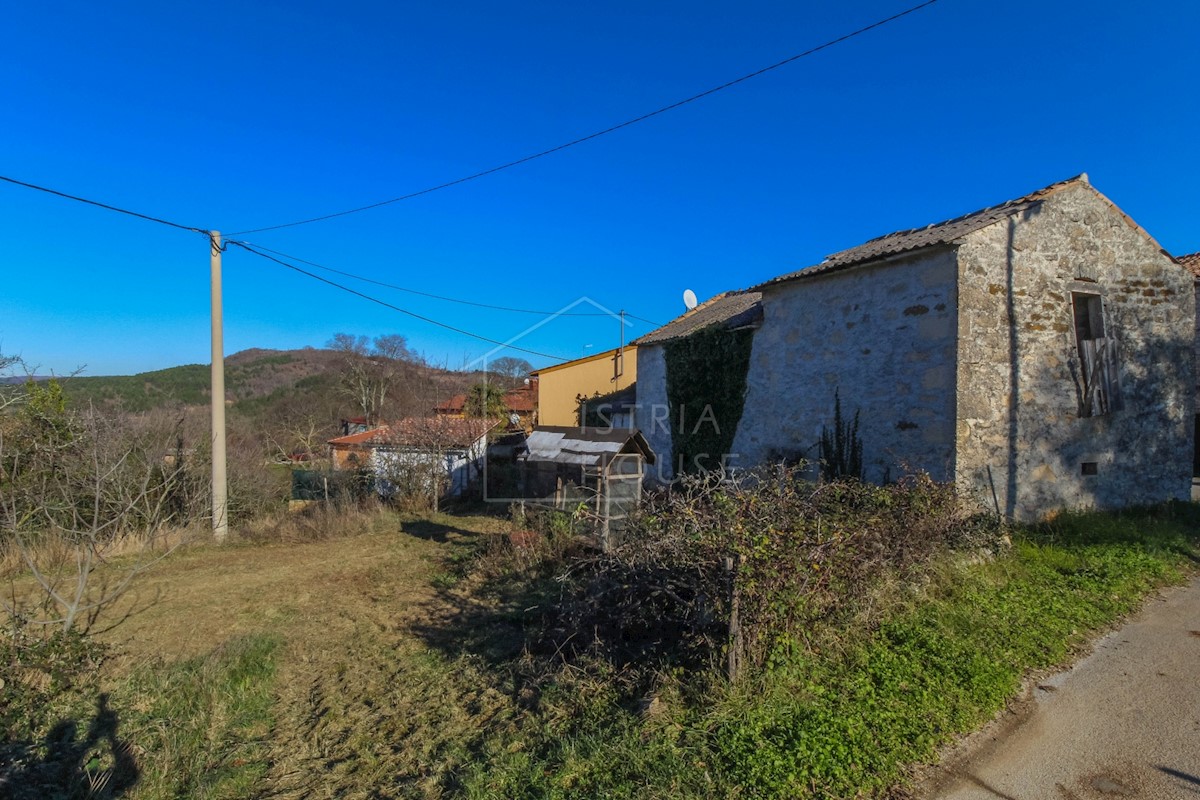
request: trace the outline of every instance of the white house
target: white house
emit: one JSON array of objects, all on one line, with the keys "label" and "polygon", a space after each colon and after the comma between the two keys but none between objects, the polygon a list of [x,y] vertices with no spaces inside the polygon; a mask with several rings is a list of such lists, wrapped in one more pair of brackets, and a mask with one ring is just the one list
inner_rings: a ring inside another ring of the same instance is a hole
[{"label": "white house", "polygon": [[460,497],[482,477],[488,432],[498,424],[495,420],[468,419],[439,415],[404,419],[376,429],[334,439],[329,442],[334,452],[334,463],[368,469],[375,477],[379,493],[387,498],[401,491],[427,493],[437,486],[441,496]]}]

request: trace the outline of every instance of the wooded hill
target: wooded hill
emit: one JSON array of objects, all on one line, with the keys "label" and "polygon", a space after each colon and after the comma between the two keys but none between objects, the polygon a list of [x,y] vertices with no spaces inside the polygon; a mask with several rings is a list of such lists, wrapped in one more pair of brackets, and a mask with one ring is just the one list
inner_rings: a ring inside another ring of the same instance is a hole
[{"label": "wooded hill", "polygon": [[[243,413],[256,417],[282,401],[310,401],[313,409],[329,405],[331,398],[341,397],[339,384],[345,361],[343,353],[312,347],[293,350],[248,349],[226,357],[226,401]],[[127,376],[78,376],[62,380],[70,402],[81,405],[89,403],[135,412],[209,404],[211,375],[209,364],[189,364]],[[457,372],[415,363],[411,367],[423,395],[428,394],[436,401],[464,391],[478,376],[474,373]],[[350,400],[342,400],[347,417],[358,415]]]},{"label": "wooded hill", "polygon": [[[331,349],[305,348],[294,350],[249,349],[226,357],[226,397],[231,431],[255,441],[254,450],[265,447],[277,456],[292,452],[322,450],[324,441],[340,433],[339,421],[364,414],[346,383],[347,354]],[[136,414],[163,412],[191,420],[198,433],[203,428],[210,399],[210,367],[206,364],[190,364],[128,376],[78,376],[61,379],[70,405],[80,409],[90,404],[103,411]],[[480,373],[455,371],[434,367],[415,359],[394,362],[400,376],[377,415],[382,421],[429,413],[434,405],[466,390],[481,378]]]},{"label": "wooded hill", "polygon": [[[226,399],[236,404],[242,401],[262,401],[272,396],[296,391],[332,389],[337,380],[341,363],[338,354],[333,351],[313,348],[285,351],[255,348],[226,357]],[[82,404],[90,402],[104,406],[116,406],[131,412],[209,404],[210,368],[209,364],[190,364],[127,376],[76,376],[63,381],[71,402]]]}]

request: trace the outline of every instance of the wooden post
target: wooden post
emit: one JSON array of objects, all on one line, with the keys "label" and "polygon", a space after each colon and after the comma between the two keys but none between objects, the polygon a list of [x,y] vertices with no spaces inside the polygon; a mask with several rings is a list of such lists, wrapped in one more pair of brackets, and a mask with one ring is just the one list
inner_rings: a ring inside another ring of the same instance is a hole
[{"label": "wooden post", "polygon": [[725,567],[729,583],[729,613],[727,651],[727,676],[730,682],[736,681],[741,670],[744,642],[740,622],[740,602],[737,578],[737,570],[740,565],[741,556],[725,557]]},{"label": "wooden post", "polygon": [[518,493],[520,497],[519,506],[523,525],[525,520],[526,508],[525,504],[528,490],[528,462],[527,458],[519,458],[520,468],[518,478]]},{"label": "wooden post", "polygon": [[606,470],[603,470],[599,481],[603,498],[603,507],[601,517],[601,538],[602,550],[607,553],[610,549],[610,535],[611,531],[610,527],[611,507],[611,485],[610,478]]}]

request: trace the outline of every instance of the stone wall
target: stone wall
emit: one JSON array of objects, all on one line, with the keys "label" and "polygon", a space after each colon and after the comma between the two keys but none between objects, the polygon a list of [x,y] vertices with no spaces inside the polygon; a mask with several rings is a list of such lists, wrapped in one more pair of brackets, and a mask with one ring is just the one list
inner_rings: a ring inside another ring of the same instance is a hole
[{"label": "stone wall", "polygon": [[647,482],[651,484],[661,484],[669,482],[674,476],[672,461],[672,438],[668,412],[665,351],[663,345],[644,345],[637,348],[638,373],[637,402],[634,418],[634,427],[640,430],[657,458],[654,465],[646,465]]},{"label": "stone wall", "polygon": [[[1195,398],[1197,413],[1200,413],[1200,300],[1196,304],[1195,327],[1195,348],[1194,353],[1195,381],[1196,389],[1195,394]],[[1200,292],[1200,279],[1196,279],[1193,284],[1193,297],[1195,298]]]},{"label": "stone wall", "polygon": [[[1154,242],[1087,184],[1071,184],[1027,211],[966,236],[959,249],[959,297],[956,430],[957,452],[956,477],[961,488],[1006,516],[1029,521],[1068,507],[1116,507],[1190,496],[1194,395],[1195,301],[1191,275],[1170,260]],[[1085,416],[1081,411],[1082,378],[1075,332],[1072,291],[1103,296],[1106,335],[1116,340],[1122,409],[1103,415]]]},{"label": "stone wall", "polygon": [[763,292],[764,321],[753,342],[745,409],[734,443],[735,465],[748,466],[785,459],[818,459],[822,427],[833,423],[835,389],[839,392],[845,417],[859,412],[866,478],[877,481],[898,477],[907,469],[923,469],[939,480],[954,476],[955,365],[957,304],[956,287],[957,262],[951,247],[881,265],[867,266],[766,287]]}]

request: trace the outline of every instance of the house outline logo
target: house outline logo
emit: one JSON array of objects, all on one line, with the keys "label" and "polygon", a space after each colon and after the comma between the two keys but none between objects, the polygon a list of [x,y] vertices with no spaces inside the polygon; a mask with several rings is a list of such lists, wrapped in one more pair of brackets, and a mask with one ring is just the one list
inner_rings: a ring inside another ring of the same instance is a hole
[{"label": "house outline logo", "polygon": [[[497,354],[509,349],[519,341],[553,321],[568,314],[575,308],[583,304],[588,304],[603,313],[595,316],[606,315],[630,327],[637,327],[630,321],[628,313],[624,315],[620,312],[615,312],[585,295],[554,312],[547,314],[544,318],[465,365],[468,370],[479,368],[478,365],[482,364],[482,370],[486,375],[488,362]],[[571,358],[564,358],[563,361],[571,361]]]},{"label": "house outline logo", "polygon": [[[574,309],[582,305],[589,305],[602,313],[595,316],[606,316],[634,328],[627,315],[612,310],[585,295],[577,299],[556,311],[548,314],[542,319],[465,365],[467,369],[477,369],[481,364],[485,377],[488,371],[487,365],[494,356],[508,349],[513,345],[551,322],[568,314]],[[484,502],[495,503],[508,503],[521,502],[523,498],[516,496],[489,496],[488,458],[486,456],[483,460],[482,481]],[[573,360],[568,357],[557,363],[562,363]]]}]

